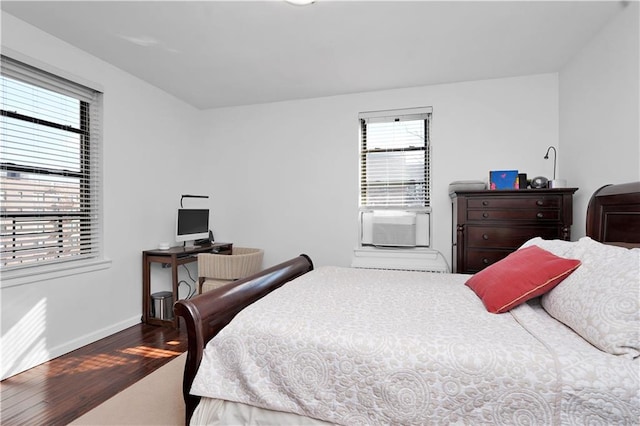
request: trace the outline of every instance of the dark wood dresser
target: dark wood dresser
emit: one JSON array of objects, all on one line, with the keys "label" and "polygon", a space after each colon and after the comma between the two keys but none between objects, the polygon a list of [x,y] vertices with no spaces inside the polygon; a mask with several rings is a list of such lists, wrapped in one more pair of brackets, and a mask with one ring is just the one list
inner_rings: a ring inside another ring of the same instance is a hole
[{"label": "dark wood dresser", "polygon": [[572,199],[577,188],[560,188],[554,189],[488,190],[458,191],[450,194],[453,205],[453,238],[452,269],[454,273],[475,273],[505,257],[531,238],[539,236],[545,239],[558,239],[569,240],[573,214]]}]

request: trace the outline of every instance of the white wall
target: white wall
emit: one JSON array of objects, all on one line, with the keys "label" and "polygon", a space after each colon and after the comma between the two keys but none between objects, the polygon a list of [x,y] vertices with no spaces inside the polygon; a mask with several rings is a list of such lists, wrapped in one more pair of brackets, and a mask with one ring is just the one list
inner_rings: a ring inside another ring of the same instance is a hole
[{"label": "white wall", "polygon": [[606,183],[620,183],[640,179],[638,36],[638,2],[631,2],[623,12],[609,24],[562,69],[560,76],[552,74],[442,85],[206,111],[202,115],[207,127],[204,144],[215,171],[212,187],[215,226],[219,238],[240,244],[264,247],[266,263],[272,264],[304,251],[319,264],[349,265],[357,239],[358,136],[357,113],[363,111],[433,105],[433,246],[451,260],[451,215],[447,187],[450,181],[466,179],[485,179],[490,169],[513,168],[526,172],[530,176],[553,176],[553,161],[542,159],[549,145],[558,148],[558,177],[567,179],[569,186],[580,188],[575,198],[572,240],[583,236],[588,199],[597,188]]},{"label": "white wall", "polygon": [[104,228],[106,257],[111,260],[111,266],[100,271],[17,285],[4,278],[0,292],[2,338],[1,342],[2,378],[8,376],[139,322],[141,315],[141,250],[157,247],[159,241],[173,241],[174,213],[179,201],[179,194],[204,190],[193,177],[196,168],[204,167],[193,156],[195,140],[199,139],[196,113],[193,108],[132,76],[42,32],[7,14],[2,13],[2,45],[4,54],[8,48],[87,81],[99,83],[104,90]]},{"label": "white wall", "polygon": [[560,148],[558,157],[561,165],[561,177],[568,179],[570,185],[580,187],[575,196],[573,239],[585,236],[586,207],[592,193],[603,185],[629,182],[640,180],[640,36],[639,27],[640,3],[630,1],[625,10],[612,21],[565,66],[559,74],[560,100]]},{"label": "white wall", "polygon": [[532,176],[552,174],[553,162],[543,159],[547,146],[558,144],[558,86],[556,73],[531,76],[441,85],[204,111],[201,119],[209,126],[205,133],[205,156],[211,159],[211,168],[201,175],[211,183],[214,227],[218,238],[241,245],[265,248],[265,264],[273,264],[303,252],[308,253],[317,265],[331,264],[348,266],[357,243],[358,167],[358,112],[376,110],[429,106],[433,107],[432,143],[433,151],[432,175],[433,245],[451,262],[451,207],[447,185],[454,180],[478,179],[486,180],[490,169],[518,169]]}]

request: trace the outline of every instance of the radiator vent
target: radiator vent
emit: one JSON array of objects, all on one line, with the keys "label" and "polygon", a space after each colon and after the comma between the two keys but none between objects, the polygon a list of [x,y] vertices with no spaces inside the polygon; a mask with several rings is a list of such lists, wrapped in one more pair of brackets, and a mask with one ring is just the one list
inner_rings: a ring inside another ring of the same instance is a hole
[{"label": "radiator vent", "polygon": [[449,271],[445,269],[406,269],[405,267],[399,268],[392,268],[372,267],[357,267],[355,268],[368,269],[382,270],[405,271],[414,272],[437,273],[449,273]]},{"label": "radiator vent", "polygon": [[419,248],[413,249],[384,249],[369,247],[362,247],[364,248],[354,250],[354,254],[351,266],[355,268],[386,270],[417,271],[423,272],[446,273],[450,272],[448,265],[441,253],[432,249],[423,249]]}]

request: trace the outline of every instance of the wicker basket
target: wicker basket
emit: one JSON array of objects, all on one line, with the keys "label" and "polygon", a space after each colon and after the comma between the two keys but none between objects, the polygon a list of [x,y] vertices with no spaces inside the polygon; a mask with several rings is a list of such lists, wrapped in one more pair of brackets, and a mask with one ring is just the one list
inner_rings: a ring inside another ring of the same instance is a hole
[{"label": "wicker basket", "polygon": [[217,288],[227,283],[253,274],[261,270],[264,252],[262,249],[239,247],[232,247],[232,255],[214,254],[204,253],[198,255],[198,273],[201,293]]}]

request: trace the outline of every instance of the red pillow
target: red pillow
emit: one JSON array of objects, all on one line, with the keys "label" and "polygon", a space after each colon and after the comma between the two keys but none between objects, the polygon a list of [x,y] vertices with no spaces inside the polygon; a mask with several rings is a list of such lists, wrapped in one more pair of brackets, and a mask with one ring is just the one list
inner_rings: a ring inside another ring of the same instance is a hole
[{"label": "red pillow", "polygon": [[530,299],[541,295],[552,289],[573,272],[581,264],[580,260],[561,258],[537,246],[533,245],[513,252],[503,259],[477,273],[467,280],[466,285],[472,289],[482,301],[489,312],[496,313],[505,312],[525,302]]}]

